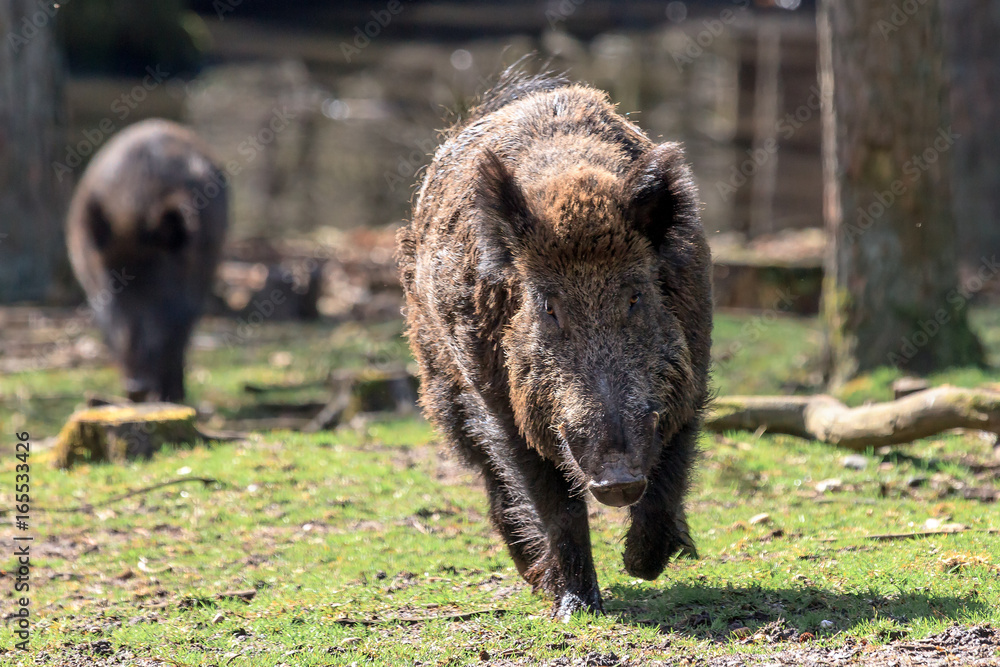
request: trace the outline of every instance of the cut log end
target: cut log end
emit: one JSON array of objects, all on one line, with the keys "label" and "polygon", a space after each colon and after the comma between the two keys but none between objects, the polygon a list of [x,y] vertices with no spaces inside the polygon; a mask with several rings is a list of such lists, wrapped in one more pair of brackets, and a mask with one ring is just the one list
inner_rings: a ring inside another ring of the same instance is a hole
[{"label": "cut log end", "polygon": [[111,462],[116,463],[137,458],[147,458],[167,443],[190,444],[202,438],[195,425],[196,411],[190,407],[166,403],[150,403],[130,405],[110,405],[80,410],[72,415],[58,436],[54,450],[55,466],[65,469],[79,463]]},{"label": "cut log end", "polygon": [[754,431],[762,428],[768,432],[798,436],[857,451],[884,446],[905,444],[953,429],[962,428],[1000,433],[1000,393],[988,388],[970,389],[942,386],[911,393],[893,401],[850,408],[828,395],[801,396],[741,396],[721,397],[715,401],[705,421],[706,428],[711,431],[741,430]]}]

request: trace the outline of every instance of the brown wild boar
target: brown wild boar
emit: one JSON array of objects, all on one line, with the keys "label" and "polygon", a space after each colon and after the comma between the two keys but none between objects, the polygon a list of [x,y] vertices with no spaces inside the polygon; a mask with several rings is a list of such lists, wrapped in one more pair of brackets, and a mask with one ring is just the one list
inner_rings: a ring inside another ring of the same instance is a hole
[{"label": "brown wild boar", "polygon": [[555,598],[554,614],[562,619],[579,609],[601,612],[602,603],[591,552],[585,494],[590,491],[601,504],[630,508],[623,563],[631,575],[655,579],[676,552],[696,556],[683,509],[707,388],[712,317],[709,252],[699,218],[697,193],[679,144],[654,144],[634,125],[616,113],[604,92],[549,76],[528,77],[510,69],[438,149],[419,189],[411,224],[399,232],[398,247],[410,342],[421,371],[421,403],[425,412],[466,461],[482,473],[489,498],[491,518],[524,579]]},{"label": "brown wild boar", "polygon": [[76,188],[67,217],[67,241],[73,270],[85,290],[106,341],[124,374],[126,394],[133,400],[181,401],[184,397],[183,373],[185,349],[211,285],[227,225],[226,180],[209,156],[207,148],[189,129],[165,120],[149,120],[132,125],[112,138],[92,159]]}]

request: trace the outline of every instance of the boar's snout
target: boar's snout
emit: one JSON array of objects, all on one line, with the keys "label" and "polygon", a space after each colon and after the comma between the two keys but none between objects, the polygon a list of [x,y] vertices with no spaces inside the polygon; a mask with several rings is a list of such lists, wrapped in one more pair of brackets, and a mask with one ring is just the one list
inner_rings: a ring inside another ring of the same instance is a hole
[{"label": "boar's snout", "polygon": [[[647,485],[647,478],[636,467],[637,460],[634,451],[630,457],[626,453],[630,449],[622,442],[616,442],[604,448],[603,465],[591,478],[588,488],[597,500],[603,504],[616,507],[624,507],[634,504],[642,497]],[[643,421],[652,442],[655,438],[660,416],[656,411],[649,413]]]},{"label": "boar's snout", "polygon": [[150,384],[141,380],[129,376],[125,381],[125,388],[128,399],[133,402],[145,402],[150,393],[151,389]]},{"label": "boar's snout", "polygon": [[603,470],[601,474],[590,482],[589,489],[596,499],[603,504],[616,507],[623,507],[631,505],[638,501],[644,492],[647,485],[646,476],[632,474],[626,468],[617,466]]},{"label": "boar's snout", "polygon": [[185,396],[183,376],[184,362],[184,343],[188,336],[186,329],[176,323],[166,322],[151,315],[148,310],[137,309],[128,313],[120,312],[109,328],[111,339],[120,359],[125,382],[125,392],[130,401],[137,403],[144,402],[182,402]]},{"label": "boar's snout", "polygon": [[184,400],[185,394],[183,386],[183,368],[171,360],[163,364],[166,369],[152,377],[144,375],[127,375],[125,382],[125,388],[128,399],[134,403],[147,402],[180,402]]},{"label": "boar's snout", "polygon": [[[600,503],[610,506],[623,507],[636,503],[646,490],[649,464],[657,455],[657,428],[660,415],[656,412],[650,412],[640,423],[639,432],[630,434],[619,419],[606,416],[603,421],[604,431],[603,436],[582,438],[574,440],[565,422],[559,426],[558,431],[578,464],[581,475],[586,479],[586,487]],[[574,442],[587,443],[579,448],[572,446]]]}]

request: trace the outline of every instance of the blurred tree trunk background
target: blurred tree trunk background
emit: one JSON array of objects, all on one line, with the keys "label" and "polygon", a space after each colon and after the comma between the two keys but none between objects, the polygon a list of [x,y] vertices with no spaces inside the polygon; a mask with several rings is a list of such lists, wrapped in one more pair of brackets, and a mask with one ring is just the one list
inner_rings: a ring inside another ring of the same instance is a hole
[{"label": "blurred tree trunk background", "polygon": [[958,290],[955,219],[951,209],[950,170],[954,140],[948,119],[941,14],[937,0],[919,4],[913,13],[906,13],[895,0],[823,0],[819,6],[820,77],[823,100],[824,218],[831,240],[824,279],[823,306],[827,335],[827,368],[831,385],[836,386],[857,373],[892,364],[913,373],[926,373],[938,368],[983,363],[983,350],[967,323],[966,300]]},{"label": "blurred tree trunk background", "polygon": [[62,93],[62,73],[52,28],[53,15],[33,0],[0,0],[0,33],[4,42],[0,47],[0,303],[12,300],[40,300],[50,296],[54,276],[65,275],[67,266],[62,227],[66,201],[71,185],[70,178],[58,183],[52,166],[60,151],[65,151],[65,117]]},{"label": "blurred tree trunk background", "polygon": [[[137,2],[133,0],[76,0],[63,4],[59,10],[56,33],[66,57],[67,65],[73,73],[90,72],[113,73],[123,76],[145,76],[148,67],[168,72],[172,76],[181,73],[194,74],[200,66],[201,48],[210,40],[204,23],[195,13],[186,10],[186,0],[157,0],[153,2]],[[214,14],[218,7],[231,9],[242,4],[242,0],[221,0],[208,9]]]},{"label": "blurred tree trunk background", "polygon": [[994,0],[950,0],[943,3],[951,90],[951,114],[955,132],[960,135],[955,144],[952,164],[954,209],[957,223],[959,256],[973,271],[986,258],[1000,251],[1000,4]]}]

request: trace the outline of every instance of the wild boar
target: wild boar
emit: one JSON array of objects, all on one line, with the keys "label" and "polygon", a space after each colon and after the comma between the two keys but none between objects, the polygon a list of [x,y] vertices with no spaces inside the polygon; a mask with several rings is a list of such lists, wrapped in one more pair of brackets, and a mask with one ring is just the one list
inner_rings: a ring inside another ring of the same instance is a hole
[{"label": "wild boar", "polygon": [[184,400],[184,354],[194,325],[201,313],[204,299],[211,286],[227,224],[226,180],[200,139],[192,131],[166,120],[149,120],[132,125],[113,137],[92,159],[75,190],[67,218],[67,241],[72,268],[84,289],[106,342],[124,375],[126,394],[134,401],[152,400],[175,401]]},{"label": "wild boar", "polygon": [[608,505],[628,508],[630,522],[624,548],[625,569],[634,576],[656,579],[674,553],[696,556],[683,508],[707,391],[712,316],[709,251],[700,221],[698,194],[678,143],[653,144],[640,129],[617,113],[603,92],[547,75],[529,76],[509,69],[469,116],[450,131],[424,176],[409,223],[397,238],[409,339],[420,369],[422,409],[466,461],[481,472],[490,501],[490,517],[525,580],[555,598],[553,614],[564,619],[579,608],[601,613],[602,601],[592,558],[585,493]]}]

